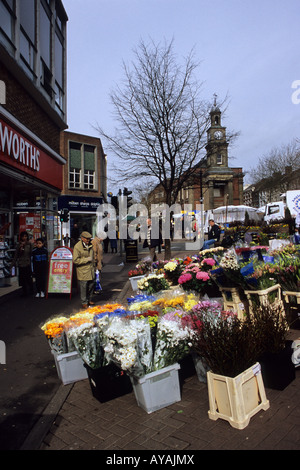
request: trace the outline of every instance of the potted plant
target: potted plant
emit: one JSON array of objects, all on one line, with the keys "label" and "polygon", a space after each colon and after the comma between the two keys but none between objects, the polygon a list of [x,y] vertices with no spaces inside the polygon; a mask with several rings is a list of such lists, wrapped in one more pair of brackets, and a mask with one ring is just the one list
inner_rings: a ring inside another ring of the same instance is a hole
[{"label": "potted plant", "polygon": [[269,402],[266,398],[260,367],[257,361],[258,348],[261,344],[259,340],[259,333],[249,319],[240,320],[234,312],[222,311],[221,306],[217,307],[215,303],[210,305],[201,303],[194,307],[192,317],[195,330],[194,350],[202,358],[210,369],[207,373],[207,378],[210,408],[209,417],[214,420],[221,418],[227,420],[234,428],[243,429],[248,425],[251,417],[260,410],[265,410],[269,408]]},{"label": "potted plant", "polygon": [[141,263],[141,264],[136,265],[136,267],[128,272],[128,275],[131,285],[133,291],[137,291],[138,289],[137,285],[137,281],[141,279],[145,276],[148,271],[147,267],[145,263]]},{"label": "potted plant", "polygon": [[185,266],[185,267],[178,279],[178,284],[186,291],[194,291],[200,293],[200,295],[209,294],[213,284],[211,277],[209,273],[216,263],[213,258],[205,258],[200,262],[194,261]]},{"label": "potted plant", "polygon": [[180,276],[182,272],[184,267],[183,263],[178,260],[174,259],[172,259],[167,262],[164,266],[164,272],[167,280],[171,282],[172,284],[177,285],[178,283],[178,279]]},{"label": "potted plant", "polygon": [[139,280],[137,284],[138,288],[139,291],[144,292],[148,294],[151,294],[156,293],[162,290],[168,290],[170,287],[170,285],[165,278],[164,274],[158,274],[152,273],[143,278]]},{"label": "potted plant", "polygon": [[260,352],[259,361],[261,366],[264,383],[266,387],[278,390],[283,390],[289,383],[295,379],[295,368],[292,362],[292,341],[287,341],[287,333],[289,329],[283,306],[281,302],[276,301],[272,304],[265,303],[256,309],[251,321],[255,330],[259,331],[259,344],[258,349]]}]

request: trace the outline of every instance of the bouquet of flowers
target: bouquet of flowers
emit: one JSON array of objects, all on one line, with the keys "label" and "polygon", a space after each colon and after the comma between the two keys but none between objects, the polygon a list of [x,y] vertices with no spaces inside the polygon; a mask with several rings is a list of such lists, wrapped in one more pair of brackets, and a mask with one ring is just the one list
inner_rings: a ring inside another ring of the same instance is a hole
[{"label": "bouquet of flowers", "polygon": [[127,298],[128,306],[128,311],[131,312],[136,312],[140,313],[141,312],[146,311],[152,308],[153,301],[155,300],[155,297],[151,295],[141,294],[137,294],[136,296],[129,298]]},{"label": "bouquet of flowers", "polygon": [[99,330],[94,324],[93,322],[86,322],[79,325],[75,325],[74,327],[70,327],[67,332],[68,341],[73,345],[78,353],[82,359],[90,368],[95,369],[105,365],[105,361],[103,351],[101,347]]},{"label": "bouquet of flowers", "polygon": [[187,355],[190,351],[192,344],[194,333],[187,325],[183,326],[180,315],[174,314],[170,317],[170,313],[165,316],[161,317],[158,322],[157,328],[156,343],[153,361],[153,370],[158,370],[173,364],[177,362]]},{"label": "bouquet of flowers", "polygon": [[59,354],[63,354],[67,352],[67,343],[64,328],[64,324],[69,318],[61,316],[63,317],[56,317],[47,321],[44,325],[41,326],[41,330],[43,331],[47,338],[49,342],[50,347],[55,353]]},{"label": "bouquet of flowers", "polygon": [[149,275],[142,279],[138,281],[138,288],[139,290],[148,294],[152,294],[158,292],[162,290],[166,290],[170,288],[170,284],[167,281],[164,276],[164,274],[149,274]]},{"label": "bouquet of flowers", "polygon": [[244,277],[240,271],[241,267],[239,263],[238,258],[234,249],[228,249],[223,255],[220,261],[219,265],[223,272],[223,273],[228,280],[231,286],[235,287],[237,285],[246,288],[248,287],[245,281]]},{"label": "bouquet of flowers", "polygon": [[103,346],[108,361],[114,362],[123,370],[130,375],[141,376],[148,372],[151,368],[152,362],[152,346],[150,330],[150,323],[146,320],[142,320],[112,317],[104,331]]}]

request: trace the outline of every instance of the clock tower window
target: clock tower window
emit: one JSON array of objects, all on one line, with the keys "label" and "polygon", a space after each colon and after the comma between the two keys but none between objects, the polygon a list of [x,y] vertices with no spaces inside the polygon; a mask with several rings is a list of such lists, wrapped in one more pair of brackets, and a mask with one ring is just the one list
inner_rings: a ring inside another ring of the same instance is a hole
[{"label": "clock tower window", "polygon": [[220,165],[222,164],[222,155],[221,154],[217,154],[217,164]]}]

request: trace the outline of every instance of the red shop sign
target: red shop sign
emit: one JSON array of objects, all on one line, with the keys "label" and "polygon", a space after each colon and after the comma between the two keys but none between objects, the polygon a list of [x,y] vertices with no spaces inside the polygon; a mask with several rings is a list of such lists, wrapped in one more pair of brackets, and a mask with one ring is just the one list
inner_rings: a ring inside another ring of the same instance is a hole
[{"label": "red shop sign", "polygon": [[27,174],[61,190],[62,188],[62,167],[63,163],[58,161],[52,156],[41,148],[35,145],[32,141],[2,120],[0,118],[0,161],[1,161]]}]

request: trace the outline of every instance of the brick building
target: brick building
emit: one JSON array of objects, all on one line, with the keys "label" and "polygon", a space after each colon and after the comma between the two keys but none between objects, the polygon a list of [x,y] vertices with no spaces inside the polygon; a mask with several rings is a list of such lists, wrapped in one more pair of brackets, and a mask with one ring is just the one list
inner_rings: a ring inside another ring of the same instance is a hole
[{"label": "brick building", "polygon": [[35,238],[42,236],[46,237],[49,251],[59,242],[58,213],[58,198],[63,188],[63,167],[66,162],[60,152],[60,132],[67,128],[66,119],[66,27],[68,19],[61,0],[0,0],[0,82],[1,86],[0,119],[0,230],[9,244],[13,246],[17,240],[19,231],[26,230]]},{"label": "brick building", "polygon": [[97,231],[97,220],[96,213],[98,206],[106,200],[107,188],[107,169],[106,156],[104,153],[100,139],[95,137],[64,131],[60,137],[60,151],[67,161],[63,171],[63,187],[61,195],[58,199],[58,206],[59,210],[68,209],[69,213],[69,220],[63,224],[63,235],[72,234],[75,223],[80,231],[87,230],[95,235]]}]

